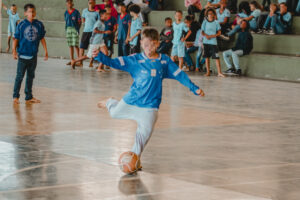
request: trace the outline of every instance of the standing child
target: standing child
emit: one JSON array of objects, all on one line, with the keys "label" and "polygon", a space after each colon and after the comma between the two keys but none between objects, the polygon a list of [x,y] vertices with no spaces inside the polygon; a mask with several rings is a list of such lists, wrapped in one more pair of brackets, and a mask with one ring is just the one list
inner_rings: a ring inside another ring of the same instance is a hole
[{"label": "standing child", "polygon": [[206,19],[203,23],[201,29],[202,29],[202,33],[204,37],[203,43],[204,45],[204,56],[202,57],[206,58],[206,68],[207,72],[204,76],[210,76],[210,56],[211,58],[216,60],[216,64],[218,72],[218,77],[226,77],[222,74],[221,69],[220,60],[219,58],[217,42],[217,37],[221,35],[221,28],[219,23],[215,20],[216,18],[216,13],[214,9],[210,8],[209,8],[206,13]]},{"label": "standing child", "polygon": [[[82,62],[82,61],[87,59],[91,59],[89,67],[93,67],[93,61],[92,54],[93,50],[97,50],[99,49],[106,55],[108,55],[108,51],[106,47],[105,42],[103,38],[104,34],[110,33],[108,32],[110,31],[105,31],[105,26],[104,22],[106,21],[106,15],[105,10],[101,10],[100,13],[100,20],[98,20],[95,24],[93,28],[93,33],[90,42],[88,53],[86,56],[83,56],[78,59],[71,62],[72,67],[74,70],[76,62]],[[103,64],[101,62],[98,67],[97,71],[101,72],[105,71],[102,68]]]},{"label": "standing child", "polygon": [[[74,5],[73,0],[66,0],[66,3],[67,9],[65,12],[64,17],[66,24],[65,29],[66,27],[66,33],[67,41],[70,51],[70,57],[71,61],[74,60],[74,48],[75,48],[77,55],[78,59],[80,57],[79,54],[79,33],[81,25],[81,17],[79,11],[77,10],[73,7]],[[72,63],[70,62],[66,64],[69,65]]]},{"label": "standing child", "polygon": [[8,45],[6,50],[7,54],[10,50],[10,43],[11,39],[14,35],[16,30],[16,27],[20,20],[19,14],[17,12],[17,6],[14,4],[11,5],[10,9],[8,9],[2,2],[2,7],[6,10],[9,17],[8,30],[8,39],[7,43]]},{"label": "standing child", "polygon": [[204,57],[201,61],[201,57],[202,57],[204,51],[203,40],[202,30],[200,28],[197,32],[196,37],[194,44],[194,46],[198,47],[198,49],[196,59],[196,72],[203,71],[202,66],[205,62],[205,58]]},{"label": "standing child", "polygon": [[[134,81],[128,93],[123,97],[121,101],[111,98],[99,102],[98,107],[103,108],[107,108],[112,118],[136,120],[137,124],[137,128],[135,142],[131,151],[138,155],[140,162],[141,155],[152,134],[155,123],[156,123],[158,110],[161,102],[162,94],[162,85],[163,79],[175,79],[188,88],[196,95],[204,96],[204,92],[189,79],[188,77],[168,56],[157,53],[157,49],[159,45],[159,35],[157,29],[144,29],[142,36],[141,45],[144,51],[143,53],[137,54],[131,56],[112,59],[97,51],[95,51],[93,55],[98,61],[117,69],[128,72],[132,77]],[[141,169],[141,164],[136,168]]]},{"label": "standing child", "polygon": [[185,22],[186,26],[188,26],[190,30],[190,34],[187,38],[185,43],[186,43],[185,55],[184,59],[190,71],[194,71],[195,70],[195,66],[191,57],[190,54],[195,52],[196,50],[197,52],[198,47],[194,46],[194,44],[196,37],[197,32],[200,28],[199,23],[194,20],[194,15],[189,15],[185,17]]},{"label": "standing child", "polygon": [[110,6],[106,6],[105,9],[107,17],[106,16],[107,20],[103,23],[105,23],[105,31],[107,31],[107,34],[104,34],[104,38],[105,44],[108,49],[108,55],[111,57],[113,54],[114,50],[113,45],[114,47],[114,33],[116,32],[117,28],[117,21],[115,17],[113,16],[112,15],[111,11],[112,11]]},{"label": "standing child", "polygon": [[[248,21],[244,19],[241,23],[240,28],[241,26],[241,32],[239,33],[238,38],[236,42],[235,47],[229,50],[223,52],[223,54],[224,60],[228,69],[225,73],[225,74],[236,75],[241,75],[242,73],[241,69],[239,65],[239,56],[243,56],[249,54],[251,51],[253,47],[253,38],[250,32],[249,31],[250,26]],[[232,57],[233,63],[235,67],[236,68],[234,68],[229,60],[229,57]]]},{"label": "standing child", "polygon": [[[172,49],[171,56],[172,61],[175,61],[175,57],[178,57],[180,70],[181,69],[183,68],[183,59],[185,55],[185,45],[184,43],[186,39],[191,34],[188,27],[187,28],[186,24],[181,21],[182,19],[182,11],[179,10],[175,12],[175,20],[177,21],[173,22],[173,24],[174,36],[172,41],[173,45]],[[189,32],[188,33],[186,36],[186,37],[182,37],[183,35],[183,31]]]},{"label": "standing child", "polygon": [[131,21],[131,19],[130,15],[126,13],[126,7],[124,3],[119,3],[118,8],[121,14],[118,17],[117,24],[118,22],[118,33],[116,39],[115,37],[115,42],[119,43],[118,44],[118,56],[127,56],[128,54],[128,43],[126,43],[126,39],[129,37],[129,33]]},{"label": "standing child", "polygon": [[37,64],[37,57],[39,45],[40,41],[41,42],[45,51],[45,56],[44,60],[48,60],[48,54],[46,42],[44,37],[46,32],[45,31],[43,23],[35,19],[36,14],[36,10],[34,4],[26,4],[24,7],[24,14],[26,19],[19,23],[16,29],[14,37],[13,46],[13,55],[14,59],[18,59],[17,73],[14,86],[13,101],[15,104],[19,104],[20,90],[23,78],[26,72],[27,72],[26,82],[25,86],[25,90],[26,98],[25,96],[26,103],[40,103],[41,101],[33,97],[32,90],[33,80],[35,76],[35,72]]},{"label": "standing child", "polygon": [[[88,8],[85,8],[82,13],[82,20],[84,24],[84,28],[81,40],[80,49],[80,56],[82,56],[84,55],[84,51],[88,49],[91,37],[93,33],[93,28],[96,22],[100,19],[99,12],[95,11],[95,0],[88,0]],[[82,62],[80,62],[81,67],[82,66]]]},{"label": "standing child", "polygon": [[229,23],[230,15],[231,15],[230,11],[226,8],[227,6],[227,1],[225,0],[221,0],[220,4],[220,8],[216,10],[217,16],[217,20],[219,23],[221,27],[221,33],[224,34],[228,31],[226,30],[230,28]]},{"label": "standing child", "polygon": [[160,34],[160,45],[157,51],[158,53],[167,54],[168,54],[170,50],[172,47],[173,34],[174,34],[172,26],[172,19],[170,17],[166,17],[168,18],[165,18],[165,26],[162,30]]},{"label": "standing child", "polygon": [[131,24],[130,27],[130,31],[129,35],[130,37],[126,40],[129,42],[130,46],[130,54],[139,53],[140,51],[140,36],[142,28],[142,22],[140,18],[139,19],[140,8],[138,5],[134,4],[132,4],[129,8],[130,15],[132,16]]}]

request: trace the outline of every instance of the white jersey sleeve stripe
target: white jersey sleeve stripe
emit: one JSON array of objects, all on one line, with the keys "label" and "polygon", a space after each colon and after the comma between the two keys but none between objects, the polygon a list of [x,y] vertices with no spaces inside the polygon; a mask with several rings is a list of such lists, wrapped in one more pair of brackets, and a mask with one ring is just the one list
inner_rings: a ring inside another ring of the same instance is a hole
[{"label": "white jersey sleeve stripe", "polygon": [[125,65],[124,59],[122,57],[118,57],[118,58],[122,67],[123,66]]},{"label": "white jersey sleeve stripe", "polygon": [[181,72],[181,69],[179,67],[173,74],[175,77]]}]

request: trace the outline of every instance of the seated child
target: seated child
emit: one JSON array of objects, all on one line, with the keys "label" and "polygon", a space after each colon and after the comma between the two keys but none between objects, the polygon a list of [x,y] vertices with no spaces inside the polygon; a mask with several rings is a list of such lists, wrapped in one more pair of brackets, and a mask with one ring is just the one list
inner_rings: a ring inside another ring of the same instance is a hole
[{"label": "seated child", "polygon": [[173,32],[172,23],[172,19],[170,17],[166,17],[168,18],[165,18],[165,26],[162,30],[160,34],[160,45],[157,51],[159,52],[157,53],[168,54],[171,48],[172,48]]},{"label": "seated child", "polygon": [[[249,28],[250,26],[248,21],[244,19],[241,23],[240,28],[241,26],[241,31],[238,35],[238,38],[235,45],[232,49],[223,52],[223,54],[224,60],[228,69],[225,73],[225,74],[236,75],[241,75],[242,73],[241,69],[239,65],[239,56],[243,56],[249,54],[251,51],[253,47],[253,39],[251,33],[249,32]],[[229,60],[229,57],[232,57],[233,63],[235,67],[236,68],[234,68]]]},{"label": "seated child", "polygon": [[268,16],[263,28],[264,28],[266,34],[274,35],[275,34],[281,34],[288,33],[291,26],[292,18],[292,17],[291,13],[287,11],[287,7],[285,3],[281,3],[280,6],[280,11],[276,13],[275,14],[275,10],[271,10],[269,15]]}]

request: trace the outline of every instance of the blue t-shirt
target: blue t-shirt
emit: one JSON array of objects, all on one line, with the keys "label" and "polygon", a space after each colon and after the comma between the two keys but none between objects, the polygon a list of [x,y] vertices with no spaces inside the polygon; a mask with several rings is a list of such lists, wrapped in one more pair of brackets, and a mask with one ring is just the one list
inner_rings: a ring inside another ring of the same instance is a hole
[{"label": "blue t-shirt", "polygon": [[189,29],[186,25],[186,24],[182,22],[178,24],[175,22],[173,22],[173,31],[174,31],[172,43],[174,44],[178,44],[181,43],[181,40],[183,33],[184,30],[186,32],[190,30]]},{"label": "blue t-shirt", "polygon": [[21,56],[25,56],[32,57],[37,55],[40,41],[41,40],[43,39],[46,33],[43,23],[37,20],[33,20],[32,24],[26,19],[21,22],[20,22],[16,28],[16,31],[14,35],[15,39],[19,40],[19,45],[17,50],[20,57]]},{"label": "blue t-shirt", "polygon": [[210,2],[212,4],[217,4],[221,1],[219,0],[208,0],[208,2]]},{"label": "blue t-shirt", "polygon": [[[287,24],[284,24],[285,27],[288,28],[286,27],[291,26],[291,22],[292,16],[290,12],[288,12],[284,14],[282,18],[286,23]],[[281,20],[280,17],[281,19],[280,12],[278,12],[277,15],[277,19],[280,20]]]},{"label": "blue t-shirt", "polygon": [[[112,31],[114,30],[114,27],[117,23],[117,21],[115,17],[111,16],[108,20],[104,22],[105,26],[105,31],[109,30]],[[104,34],[104,38],[105,37],[113,36],[115,34],[113,33],[111,34]]]},{"label": "blue t-shirt", "polygon": [[159,58],[155,59],[150,59],[146,57],[143,53],[135,54],[129,56],[112,59],[106,56],[102,53],[98,53],[100,54],[94,59],[106,65],[124,71],[129,72],[133,79],[133,83],[131,87],[129,92],[123,97],[125,103],[139,107],[146,108],[159,108],[161,102],[162,96],[162,87],[163,79],[175,79],[188,88],[195,94],[199,87],[195,85],[183,71],[166,55],[160,54]]},{"label": "blue t-shirt", "polygon": [[124,15],[126,16],[121,17],[121,15],[118,15],[118,22],[117,20],[118,26],[118,37],[119,41],[121,39],[126,40],[127,37],[129,24],[131,23],[131,18],[129,14]]},{"label": "blue t-shirt", "polygon": [[[136,34],[139,30],[142,30],[142,22],[140,18],[138,16],[138,18],[134,20],[135,19],[132,19],[131,24],[130,33],[130,37],[131,37]],[[138,41],[139,36],[138,38],[138,36],[136,37],[131,41],[128,43],[131,45],[137,45]]]},{"label": "blue t-shirt", "polygon": [[100,16],[98,12],[96,11],[89,11],[87,7],[86,9],[83,10],[82,14],[82,18],[86,19],[85,20],[85,23],[83,32],[92,32],[93,30],[93,28],[97,20],[100,20]]},{"label": "blue t-shirt", "polygon": [[80,12],[78,10],[74,9],[70,13],[67,9],[65,12],[64,17],[66,24],[66,28],[69,27],[73,27],[77,30],[78,34],[80,29],[81,23],[81,19]]},{"label": "blue t-shirt", "polygon": [[[221,30],[221,27],[217,20],[210,22],[206,20],[205,19],[201,27],[201,28],[204,33],[208,35],[213,35],[217,34],[218,31]],[[218,45],[217,44],[217,40],[216,38],[212,38],[209,40],[205,37],[204,36],[203,43],[204,44]]]},{"label": "blue t-shirt", "polygon": [[[216,11],[217,15],[217,20],[219,23],[223,23],[226,17],[227,19],[227,17],[230,18],[230,12],[226,7],[221,15],[220,10],[221,9],[217,9]],[[230,20],[226,21],[229,22],[229,21]]]},{"label": "blue t-shirt", "polygon": [[7,11],[7,13],[9,17],[8,29],[8,33],[15,33],[16,29],[17,23],[20,19],[19,15],[18,13],[14,14],[12,12],[9,8]]},{"label": "blue t-shirt", "polygon": [[241,13],[238,13],[238,16],[241,18],[247,18],[249,16],[245,13],[243,12],[239,12]]},{"label": "blue t-shirt", "polygon": [[250,21],[249,23],[251,28],[257,28],[257,21],[259,17],[261,14],[261,10],[259,9],[255,9],[251,14],[250,16],[254,16],[253,17]]},{"label": "blue t-shirt", "polygon": [[[90,44],[95,45],[99,45],[103,43],[104,43],[103,36],[105,34],[97,33],[93,32],[92,37],[91,36],[90,43]],[[98,20],[95,24],[93,28],[93,31],[96,29],[99,31],[104,31],[105,29],[105,24],[100,20]]]}]

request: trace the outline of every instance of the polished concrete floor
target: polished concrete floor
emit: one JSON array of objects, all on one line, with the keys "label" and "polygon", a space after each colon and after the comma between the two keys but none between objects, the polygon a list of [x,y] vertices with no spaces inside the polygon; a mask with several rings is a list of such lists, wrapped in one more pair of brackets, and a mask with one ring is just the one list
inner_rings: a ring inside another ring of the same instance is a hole
[{"label": "polished concrete floor", "polygon": [[145,150],[142,158],[143,170],[134,176],[124,176],[117,166],[117,159],[122,152],[130,150],[133,143],[136,125],[131,121],[111,119],[106,110],[100,110],[95,106],[99,98],[110,96],[121,98],[128,89],[132,81],[126,73],[115,71],[107,73],[98,73],[93,69],[87,68],[72,70],[65,65],[65,60],[50,59],[47,63],[40,58],[34,85],[34,95],[43,101],[37,105],[25,105],[23,92],[20,106],[12,106],[12,92],[17,62],[5,54],[0,57],[0,200],[86,200],[110,199],[163,200],[264,200],[268,199],[279,200],[300,200],[300,84],[244,78],[230,78],[204,77],[198,74],[190,74],[191,79],[205,90],[206,98],[200,98],[195,96],[175,81],[165,79],[163,99],[158,121],[153,135]]}]

